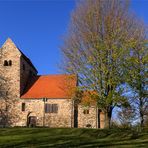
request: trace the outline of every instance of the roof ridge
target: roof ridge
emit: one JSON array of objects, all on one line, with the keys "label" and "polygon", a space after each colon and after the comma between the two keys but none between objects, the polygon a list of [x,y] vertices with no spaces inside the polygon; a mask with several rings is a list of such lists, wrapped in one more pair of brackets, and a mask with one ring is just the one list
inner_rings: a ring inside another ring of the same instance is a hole
[{"label": "roof ridge", "polygon": [[35,72],[39,72],[37,70],[28,56],[25,55],[17,45],[16,47],[21,53],[23,57],[26,61],[27,62],[33,67],[31,68],[33,68],[37,71]]},{"label": "roof ridge", "polygon": [[61,75],[66,76],[67,76],[70,75],[68,76],[75,75],[76,77],[76,74],[44,74],[46,75],[42,74],[44,75],[36,75],[39,76],[63,76]]}]

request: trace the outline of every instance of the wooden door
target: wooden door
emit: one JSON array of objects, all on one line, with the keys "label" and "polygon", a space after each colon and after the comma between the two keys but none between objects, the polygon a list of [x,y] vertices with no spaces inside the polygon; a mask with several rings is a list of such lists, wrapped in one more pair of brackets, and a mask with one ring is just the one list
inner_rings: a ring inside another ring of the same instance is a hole
[{"label": "wooden door", "polygon": [[35,127],[36,125],[36,120],[37,120],[36,116],[30,116],[29,119],[29,127]]}]

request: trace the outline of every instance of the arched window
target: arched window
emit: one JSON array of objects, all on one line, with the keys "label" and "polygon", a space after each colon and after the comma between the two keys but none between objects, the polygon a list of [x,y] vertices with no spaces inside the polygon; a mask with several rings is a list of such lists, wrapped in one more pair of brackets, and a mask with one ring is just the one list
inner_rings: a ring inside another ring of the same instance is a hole
[{"label": "arched window", "polygon": [[4,62],[4,66],[8,66],[8,61],[6,59]]},{"label": "arched window", "polygon": [[13,61],[9,60],[9,66],[12,66],[12,62]]}]

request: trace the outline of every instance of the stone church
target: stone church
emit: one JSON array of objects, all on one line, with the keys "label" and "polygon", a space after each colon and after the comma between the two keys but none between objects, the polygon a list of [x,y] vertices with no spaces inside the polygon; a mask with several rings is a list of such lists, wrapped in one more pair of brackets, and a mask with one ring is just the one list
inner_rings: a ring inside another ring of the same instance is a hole
[{"label": "stone church", "polygon": [[[78,85],[77,80],[77,76],[73,75],[60,74],[50,75],[37,75],[38,71],[32,63],[30,59],[14,44],[9,37],[0,49],[0,126],[3,126],[4,122],[3,119],[7,120],[8,124],[5,126],[36,126],[59,127],[74,127],[83,128],[87,127],[94,128],[104,128],[104,115],[97,107],[96,103],[94,102],[87,106],[82,103],[83,101],[76,102],[74,98],[75,94],[71,92]],[[87,92],[82,100],[88,99]],[[9,123],[8,120],[8,114],[10,114],[9,117]]]}]

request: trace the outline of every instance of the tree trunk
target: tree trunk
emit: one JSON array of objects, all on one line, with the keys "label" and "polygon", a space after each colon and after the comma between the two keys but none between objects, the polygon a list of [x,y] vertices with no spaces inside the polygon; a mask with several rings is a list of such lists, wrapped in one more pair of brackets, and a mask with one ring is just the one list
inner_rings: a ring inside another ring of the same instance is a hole
[{"label": "tree trunk", "polygon": [[141,110],[140,113],[140,123],[141,129],[144,125],[144,116]]},{"label": "tree trunk", "polygon": [[140,103],[140,109],[139,107],[140,115],[140,123],[141,129],[144,125],[144,120],[143,107],[143,103],[141,98],[139,99]]},{"label": "tree trunk", "polygon": [[104,128],[111,128],[111,124],[112,110],[113,109],[110,105],[110,107],[108,107],[107,112],[106,110],[104,114],[105,118],[104,123]]}]

